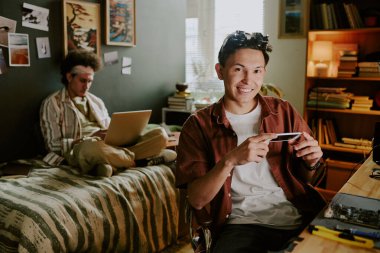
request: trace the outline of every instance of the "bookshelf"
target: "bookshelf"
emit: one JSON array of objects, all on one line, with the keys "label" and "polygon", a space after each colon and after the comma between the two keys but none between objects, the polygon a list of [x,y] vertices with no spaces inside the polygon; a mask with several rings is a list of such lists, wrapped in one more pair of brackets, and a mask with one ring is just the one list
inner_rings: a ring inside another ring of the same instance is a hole
[{"label": "bookshelf", "polygon": [[[341,66],[358,66],[360,62],[376,61],[380,62],[380,46],[379,40],[380,36],[380,16],[377,16],[377,21],[373,23],[371,10],[380,10],[380,2],[367,0],[337,1],[320,1],[310,0],[310,28],[307,35],[307,50],[304,104],[304,117],[312,129],[324,152],[324,158],[328,159],[326,179],[320,190],[327,192],[332,196],[348,179],[370,153],[370,147],[364,147],[361,143],[349,144],[343,143],[342,138],[351,140],[360,141],[368,145],[367,140],[372,140],[375,123],[380,121],[380,106],[376,101],[380,95],[380,72],[371,77],[361,76],[358,72],[358,67],[354,68],[354,74],[340,75]],[[316,68],[315,45],[319,42],[332,42],[330,60],[326,63],[328,67],[327,74],[320,76]],[[351,109],[354,101],[353,96],[366,98],[373,106],[369,109]],[[342,19],[348,17],[343,3],[348,3],[357,10],[357,19],[353,25],[352,21]],[[322,23],[324,15],[339,17],[339,22],[333,22],[326,26],[326,22]],[[343,61],[339,58],[348,52],[349,56],[344,58],[354,59],[355,63],[346,64],[339,64]],[[322,94],[324,88],[331,89],[340,94]],[[322,99],[332,101],[334,105],[323,105]],[[330,131],[334,131],[337,141],[331,141]],[[325,126],[327,121],[333,121],[333,128]],[[321,11],[330,9],[329,14],[322,15]],[[332,188],[332,182],[337,182]],[[310,93],[314,91],[314,98]],[[343,147],[337,144],[342,143]],[[312,99],[317,99],[312,103]]]}]

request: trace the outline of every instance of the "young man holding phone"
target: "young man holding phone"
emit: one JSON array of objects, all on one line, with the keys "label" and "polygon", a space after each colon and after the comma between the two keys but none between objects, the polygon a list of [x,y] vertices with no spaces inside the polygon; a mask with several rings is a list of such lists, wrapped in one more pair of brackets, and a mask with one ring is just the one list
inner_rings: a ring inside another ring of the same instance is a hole
[{"label": "young man holding phone", "polygon": [[[213,242],[213,252],[264,252],[283,248],[291,237],[299,233],[308,222],[321,210],[325,203],[309,183],[313,178],[315,171],[319,168],[322,151],[317,142],[312,136],[308,125],[288,102],[274,97],[265,97],[259,94],[264,78],[271,48],[268,42],[268,37],[258,33],[248,34],[240,30],[227,36],[219,52],[218,62],[215,66],[218,77],[224,82],[225,94],[218,102],[196,112],[184,123],[179,142],[176,175],[176,183],[178,187],[186,188],[189,203],[196,210],[207,207],[212,218],[211,226]],[[277,133],[288,133],[291,132],[301,132],[300,137],[285,141],[269,142],[277,137]]]}]

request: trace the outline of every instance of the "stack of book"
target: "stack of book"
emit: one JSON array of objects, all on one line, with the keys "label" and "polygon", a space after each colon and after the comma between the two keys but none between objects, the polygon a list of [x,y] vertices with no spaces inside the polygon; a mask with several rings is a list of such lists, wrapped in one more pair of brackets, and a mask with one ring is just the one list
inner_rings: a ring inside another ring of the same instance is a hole
[{"label": "stack of book", "polygon": [[359,71],[359,77],[380,77],[380,62],[360,62],[358,63]]},{"label": "stack of book", "polygon": [[372,141],[366,139],[362,139],[352,138],[343,137],[341,140],[343,141],[341,142],[337,142],[333,145],[340,147],[352,148],[357,149],[369,151],[372,150]]},{"label": "stack of book", "polygon": [[369,96],[353,96],[352,98],[353,102],[351,108],[353,110],[370,110],[370,109],[373,105],[373,99],[370,99]]},{"label": "stack of book", "polygon": [[323,107],[334,108],[345,109],[350,107],[351,98],[354,94],[347,92],[345,92],[346,88],[336,87],[316,87],[311,90],[308,98],[307,105],[310,107]]},{"label": "stack of book", "polygon": [[186,111],[192,110],[194,100],[190,93],[188,92],[179,92],[177,91],[173,96],[169,96],[168,99],[168,107],[174,109],[175,109],[188,110]]},{"label": "stack of book", "polygon": [[339,52],[340,53],[338,71],[338,77],[351,77],[355,75],[356,73],[357,66],[358,62],[358,54],[356,50],[344,50]]}]

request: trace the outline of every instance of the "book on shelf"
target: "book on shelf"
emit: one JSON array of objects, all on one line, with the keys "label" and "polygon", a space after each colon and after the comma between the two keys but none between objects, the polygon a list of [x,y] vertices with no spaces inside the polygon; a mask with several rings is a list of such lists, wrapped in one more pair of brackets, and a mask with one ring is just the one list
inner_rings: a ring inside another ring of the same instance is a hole
[{"label": "book on shelf", "polygon": [[321,14],[323,29],[331,29],[331,24],[330,26],[328,15],[328,11],[327,2],[322,2],[320,6],[321,10]]},{"label": "book on shelf", "polygon": [[326,122],[323,122],[322,124],[324,139],[324,143],[328,145],[329,143],[330,145],[330,141],[327,128]]},{"label": "book on shelf", "polygon": [[361,100],[354,100],[356,99],[352,100],[355,101],[351,104],[354,106],[360,106],[369,107],[367,106],[371,107],[373,104],[373,99]]},{"label": "book on shelf", "polygon": [[179,97],[169,96],[168,98],[168,102],[181,102],[186,103],[187,101],[191,101],[194,99],[191,97]]},{"label": "book on shelf", "polygon": [[357,149],[369,151],[373,148],[371,146],[367,146],[351,144],[344,143],[338,142],[337,141],[334,145],[338,147],[350,148],[355,149]]},{"label": "book on shelf", "polygon": [[380,72],[359,72],[358,76],[361,77],[380,77]]},{"label": "book on shelf", "polygon": [[367,150],[371,150],[372,148],[372,141],[366,139],[360,138],[356,138],[342,137],[341,140],[341,142],[336,142],[334,145],[336,146],[349,148]]},{"label": "book on shelf", "polygon": [[333,1],[334,10],[337,18],[337,29],[342,29],[349,28],[350,26],[348,22],[348,18],[344,9],[343,2],[339,1]]},{"label": "book on shelf", "polygon": [[346,109],[350,107],[350,103],[348,102],[343,103],[329,102],[324,101],[308,100],[307,102],[307,106],[310,107],[316,107],[331,108],[342,109]]},{"label": "book on shelf", "polygon": [[370,98],[371,97],[367,96],[353,95],[352,98],[353,100],[364,101],[370,100]]},{"label": "book on shelf", "polygon": [[338,69],[343,70],[355,70],[357,66],[357,62],[355,61],[340,61],[339,64]]},{"label": "book on shelf", "polygon": [[190,107],[190,109],[184,106],[180,105],[168,105],[168,108],[175,109],[185,110],[186,111],[191,109]]},{"label": "book on shelf", "polygon": [[353,61],[357,62],[358,61],[358,57],[353,55],[344,55],[339,58],[341,62],[344,61]]},{"label": "book on shelf", "polygon": [[333,120],[331,119],[327,119],[325,120],[326,122],[327,130],[329,138],[331,144],[335,144],[333,143],[337,142],[337,136],[335,124]]},{"label": "book on shelf", "polygon": [[323,93],[341,93],[345,91],[346,91],[347,88],[341,87],[315,87],[311,90],[313,91]]},{"label": "book on shelf", "polygon": [[357,139],[359,138],[353,138],[343,137],[342,139],[343,143],[358,145],[363,146],[370,146],[368,147],[372,146],[372,141],[367,139],[361,138]]},{"label": "book on shelf", "polygon": [[370,111],[372,106],[367,107],[357,106],[351,106],[351,110],[358,111]]},{"label": "book on shelf", "polygon": [[358,62],[358,67],[380,67],[380,61],[372,62],[367,62],[363,61],[365,62]]},{"label": "book on shelf", "polygon": [[356,5],[352,3],[345,2],[343,3],[345,11],[345,12],[347,16],[349,25],[351,26],[349,27],[354,29],[357,28],[365,27],[364,26],[363,22]]},{"label": "book on shelf", "polygon": [[332,119],[327,119],[320,118],[313,120],[317,122],[318,122],[316,128],[317,135],[317,139],[320,144],[325,144],[330,145],[328,144],[334,145],[337,140],[337,133],[335,124]]},{"label": "book on shelf", "polygon": [[319,144],[324,144],[324,140],[323,127],[323,120],[322,118],[318,118],[317,121],[318,122],[317,127],[317,139]]},{"label": "book on shelf", "polygon": [[186,98],[192,98],[192,96],[191,92],[185,91],[176,91],[173,96],[173,97]]},{"label": "book on shelf", "polygon": [[379,73],[380,71],[380,65],[377,67],[359,67],[359,73],[366,72],[372,72]]},{"label": "book on shelf", "polygon": [[356,75],[356,71],[348,71],[338,70],[337,76],[343,78],[350,78]]}]

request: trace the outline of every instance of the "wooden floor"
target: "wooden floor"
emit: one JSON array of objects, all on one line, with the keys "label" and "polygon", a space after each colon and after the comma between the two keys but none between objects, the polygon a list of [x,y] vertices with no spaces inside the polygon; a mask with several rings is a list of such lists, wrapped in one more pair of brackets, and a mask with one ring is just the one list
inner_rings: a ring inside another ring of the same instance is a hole
[{"label": "wooden floor", "polygon": [[188,240],[180,240],[176,245],[172,245],[172,246],[160,252],[161,253],[192,253],[194,252],[192,248],[190,243],[188,243]]}]

